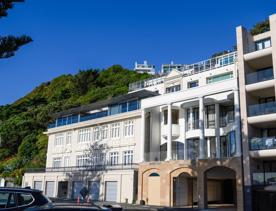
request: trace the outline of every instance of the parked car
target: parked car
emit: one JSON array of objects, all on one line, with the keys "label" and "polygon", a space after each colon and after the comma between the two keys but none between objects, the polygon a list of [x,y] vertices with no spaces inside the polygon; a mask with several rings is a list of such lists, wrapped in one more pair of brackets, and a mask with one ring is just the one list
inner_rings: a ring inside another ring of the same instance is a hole
[{"label": "parked car", "polygon": [[7,211],[11,210],[12,211],[22,211],[29,207],[32,207],[37,206],[35,207],[44,206],[50,206],[53,204],[52,203],[48,198],[43,195],[42,191],[28,188],[0,188],[0,210]]},{"label": "parked car", "polygon": [[23,211],[112,211],[108,208],[102,207],[95,205],[54,205],[54,204],[50,206],[46,205],[47,206],[32,207],[28,208],[25,210]]}]

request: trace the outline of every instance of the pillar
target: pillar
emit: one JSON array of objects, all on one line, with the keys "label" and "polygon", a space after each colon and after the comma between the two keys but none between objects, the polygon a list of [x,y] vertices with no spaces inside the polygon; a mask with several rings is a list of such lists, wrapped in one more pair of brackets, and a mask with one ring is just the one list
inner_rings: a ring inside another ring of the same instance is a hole
[{"label": "pillar", "polygon": [[167,156],[166,160],[171,160],[172,158],[172,105],[170,104],[168,104],[168,113],[167,111],[168,115],[167,120],[168,120],[167,125]]},{"label": "pillar", "polygon": [[240,131],[241,127],[240,118],[240,110],[239,99],[239,95],[238,90],[234,90],[234,107],[235,123],[235,132],[236,148],[236,156],[241,156],[241,136]]},{"label": "pillar", "polygon": [[142,109],[141,116],[141,135],[140,139],[141,137],[140,143],[141,141],[140,146],[140,162],[144,162],[145,160],[145,111],[146,110]]},{"label": "pillar", "polygon": [[220,159],[219,158],[221,157],[220,152],[221,152],[220,147],[220,117],[219,113],[220,115],[219,105],[217,102],[215,105],[215,119],[216,117],[215,123],[215,127],[216,143],[216,158]]},{"label": "pillar", "polygon": [[199,131],[200,129],[199,138],[199,159],[205,159],[206,157],[205,143],[204,132],[204,106],[203,97],[200,97],[199,100]]}]

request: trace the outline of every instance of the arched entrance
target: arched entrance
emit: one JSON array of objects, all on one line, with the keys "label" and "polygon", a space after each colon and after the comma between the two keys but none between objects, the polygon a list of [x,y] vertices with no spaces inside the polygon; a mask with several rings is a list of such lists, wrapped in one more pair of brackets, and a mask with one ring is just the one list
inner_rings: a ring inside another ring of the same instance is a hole
[{"label": "arched entrance", "polygon": [[206,184],[205,182],[206,186],[207,193],[206,195],[208,204],[208,208],[221,207],[236,207],[237,201],[236,180],[236,172],[230,168],[219,166],[210,169],[205,172]]},{"label": "arched entrance", "polygon": [[197,189],[196,178],[191,177],[189,174],[185,173],[181,173],[176,177],[173,178],[173,206],[191,206],[191,208],[196,201],[197,197]]},{"label": "arched entrance", "polygon": [[148,187],[147,191],[148,195],[147,200],[147,204],[152,205],[160,205],[160,176],[159,174],[154,172],[155,173],[151,173],[148,177]]}]

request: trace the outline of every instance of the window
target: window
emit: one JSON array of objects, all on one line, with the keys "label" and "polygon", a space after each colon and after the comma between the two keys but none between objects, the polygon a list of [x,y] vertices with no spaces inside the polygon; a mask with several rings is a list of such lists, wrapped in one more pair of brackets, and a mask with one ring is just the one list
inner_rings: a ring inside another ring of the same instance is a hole
[{"label": "window", "polygon": [[0,192],[0,208],[1,210],[5,208],[9,208],[16,207],[16,205],[15,198],[13,193],[5,192]]},{"label": "window", "polygon": [[188,82],[188,89],[193,88],[198,86],[198,80],[194,81]]},{"label": "window", "polygon": [[41,190],[42,190],[42,181],[34,181],[34,189]]},{"label": "window", "polygon": [[123,164],[126,165],[134,163],[133,162],[133,151],[131,150],[127,150],[129,151],[124,151],[123,158]]},{"label": "window", "polygon": [[88,155],[77,155],[76,162],[76,164],[78,167],[85,166],[89,165],[89,160],[90,160]]},{"label": "window", "polygon": [[70,163],[70,157],[69,156],[65,156],[64,159],[64,167],[69,167]]},{"label": "window", "polygon": [[62,133],[58,134],[56,134],[55,137],[54,145],[55,147],[60,146],[62,146],[64,143],[64,134]]},{"label": "window", "polygon": [[207,121],[207,128],[215,128],[215,105],[208,105],[210,106],[206,106],[206,116],[207,118],[206,117]]},{"label": "window", "polygon": [[115,138],[119,138],[120,136],[120,123],[115,123],[111,124],[111,126],[110,137],[114,139]]},{"label": "window", "polygon": [[96,141],[100,140],[100,132],[99,127],[94,127],[93,130],[93,140]]},{"label": "window", "polygon": [[231,132],[226,135],[228,136],[222,136],[220,137],[221,149],[221,156],[224,157],[231,157],[235,155],[236,151],[236,144],[235,135],[235,131],[231,131]]},{"label": "window", "polygon": [[61,157],[55,157],[57,158],[53,158],[53,168],[57,168],[61,167]]},{"label": "window", "polygon": [[131,100],[133,101],[129,101],[128,104],[128,111],[138,110],[137,109],[139,108],[139,104],[138,100]]},{"label": "window", "polygon": [[78,143],[82,143],[89,142],[91,139],[91,132],[90,128],[86,128],[88,129],[80,129],[78,132]]},{"label": "window", "polygon": [[19,193],[18,196],[18,206],[22,206],[31,204],[33,201],[34,200],[31,194],[25,193]]},{"label": "window", "polygon": [[129,137],[134,135],[134,121],[132,120],[127,120],[129,121],[125,121],[124,124],[124,136]]},{"label": "window", "polygon": [[[178,124],[179,120],[179,111],[174,109],[172,109],[172,124]],[[167,125],[168,123],[168,110],[164,110],[164,125]]]},{"label": "window", "polygon": [[230,72],[228,73],[217,75],[210,77],[207,78],[207,82],[208,84],[217,82],[225,80],[232,78],[233,78],[233,72]]},{"label": "window", "polygon": [[119,153],[117,152],[111,152],[110,155],[110,165],[117,165],[119,160]]},{"label": "window", "polygon": [[228,124],[234,122],[235,115],[234,114],[234,106],[232,105],[230,106],[220,106],[220,127],[224,127]]},{"label": "window", "polygon": [[260,50],[265,49],[271,47],[271,39],[269,38],[267,39],[266,39],[255,42],[255,46],[256,50]]},{"label": "window", "polygon": [[166,88],[166,93],[168,93],[180,91],[181,87],[180,85],[181,84],[169,87]]},{"label": "window", "polygon": [[108,138],[108,125],[103,125],[101,128],[101,137],[103,140]]},{"label": "window", "polygon": [[105,153],[100,152],[96,152],[92,157],[91,160],[91,164],[94,165],[103,165],[105,162]]},{"label": "window", "polygon": [[66,135],[66,145],[71,145],[72,137],[72,132],[70,131],[71,132],[67,132]]}]

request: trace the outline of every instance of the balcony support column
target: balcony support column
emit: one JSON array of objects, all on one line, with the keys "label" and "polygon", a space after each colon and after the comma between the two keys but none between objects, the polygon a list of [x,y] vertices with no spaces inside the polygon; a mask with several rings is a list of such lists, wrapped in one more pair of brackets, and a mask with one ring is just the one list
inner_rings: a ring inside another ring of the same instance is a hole
[{"label": "balcony support column", "polygon": [[140,162],[144,162],[145,160],[145,113],[146,113],[144,109],[142,109],[141,116],[141,135],[140,139],[141,137],[140,143],[141,141],[140,146]]},{"label": "balcony support column", "polygon": [[170,104],[169,103],[167,107],[168,109],[168,113],[167,111],[168,115],[167,120],[168,120],[167,129],[168,129],[167,134],[167,156],[166,160],[171,160],[172,158],[172,105]]},{"label": "balcony support column", "polygon": [[204,135],[204,99],[203,97],[199,97],[199,131],[200,129],[199,138],[199,159],[205,159],[206,157],[206,145]]},{"label": "balcony support column", "polygon": [[241,127],[240,116],[240,107],[239,98],[239,94],[238,90],[234,90],[234,107],[235,123],[235,131],[236,147],[236,156],[241,156],[241,136],[240,131]]},{"label": "balcony support column", "polygon": [[183,136],[184,150],[184,160],[187,160],[187,142],[186,137],[187,125],[188,127],[187,122],[187,112],[186,108],[183,108],[183,124],[184,132]]},{"label": "balcony support column", "polygon": [[193,109],[191,106],[189,109],[189,123],[187,127],[187,130],[193,130]]},{"label": "balcony support column", "polygon": [[216,143],[216,157],[218,160],[221,156],[220,155],[220,150],[221,152],[220,147],[220,117],[219,113],[220,115],[220,110],[219,105],[217,102],[215,105],[215,119],[216,117],[215,123],[215,127]]}]

